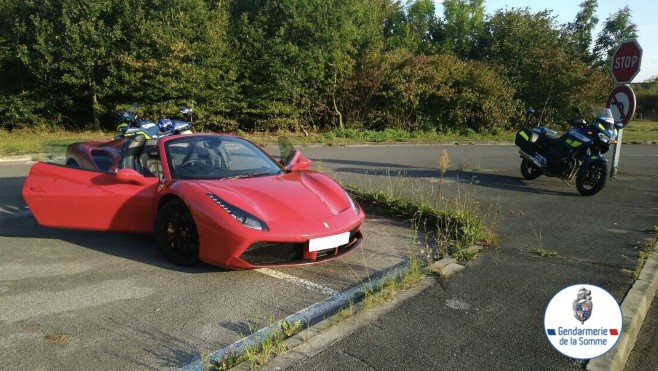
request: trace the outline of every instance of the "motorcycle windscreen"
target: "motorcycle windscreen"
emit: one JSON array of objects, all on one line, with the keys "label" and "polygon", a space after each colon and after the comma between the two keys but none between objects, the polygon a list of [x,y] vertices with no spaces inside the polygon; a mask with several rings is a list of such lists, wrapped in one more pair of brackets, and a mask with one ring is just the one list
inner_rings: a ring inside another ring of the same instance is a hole
[{"label": "motorcycle windscreen", "polygon": [[148,178],[141,184],[122,182],[118,180],[116,174],[92,171],[52,164],[39,162],[32,167],[21,192],[25,201],[39,224],[50,227],[105,231],[152,232],[155,215],[153,200],[158,184],[157,178]]}]

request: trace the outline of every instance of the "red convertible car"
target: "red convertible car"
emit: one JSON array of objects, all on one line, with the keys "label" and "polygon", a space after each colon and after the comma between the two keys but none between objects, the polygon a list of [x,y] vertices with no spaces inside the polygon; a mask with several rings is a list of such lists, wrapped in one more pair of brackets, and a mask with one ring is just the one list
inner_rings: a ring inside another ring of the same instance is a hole
[{"label": "red convertible car", "polygon": [[309,169],[311,162],[294,149],[288,140],[280,141],[282,160],[277,161],[249,141],[229,135],[211,134],[190,134],[148,139],[141,135],[106,141],[76,143],[68,146],[66,165],[38,162],[31,169],[23,188],[23,197],[39,224],[50,227],[91,230],[154,233],[163,255],[178,265],[194,265],[200,261],[232,269],[304,264],[331,260],[344,255],[358,247],[363,239],[360,228],[365,216],[359,206],[341,186],[326,175]]}]

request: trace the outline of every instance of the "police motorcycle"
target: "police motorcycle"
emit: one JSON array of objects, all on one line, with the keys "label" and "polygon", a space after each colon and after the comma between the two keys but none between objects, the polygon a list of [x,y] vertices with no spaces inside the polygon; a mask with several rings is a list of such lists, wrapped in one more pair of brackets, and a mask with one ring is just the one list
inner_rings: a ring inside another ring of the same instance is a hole
[{"label": "police motorcycle", "polygon": [[524,128],[516,134],[515,143],[520,149],[519,153],[522,159],[520,170],[524,179],[531,180],[543,175],[551,177],[558,177],[566,181],[576,178],[576,188],[581,195],[588,196],[596,194],[605,186],[608,170],[607,159],[603,156],[616,141],[618,130],[623,128],[623,123],[615,122],[610,109],[606,108],[594,108],[594,120],[588,124],[578,106],[571,109],[579,115],[566,121],[572,126],[561,135],[554,131],[542,126],[528,127],[530,116],[536,112],[531,107],[527,112]]},{"label": "police motorcycle", "polygon": [[126,137],[140,135],[144,135],[146,139],[154,139],[165,136],[176,134],[187,134],[192,133],[191,129],[193,122],[192,116],[193,112],[191,108],[184,106],[181,107],[180,112],[187,120],[180,120],[165,118],[161,118],[155,123],[152,121],[142,118],[137,115],[136,110],[139,104],[135,102],[129,109],[118,114],[119,124],[116,129],[121,133],[113,138],[118,139],[122,137]]}]

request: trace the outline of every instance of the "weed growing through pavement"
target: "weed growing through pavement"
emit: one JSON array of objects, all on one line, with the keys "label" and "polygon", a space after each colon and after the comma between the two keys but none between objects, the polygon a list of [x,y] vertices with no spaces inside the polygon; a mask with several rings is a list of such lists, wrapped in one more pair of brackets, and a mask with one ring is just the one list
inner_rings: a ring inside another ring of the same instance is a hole
[{"label": "weed growing through pavement", "polygon": [[475,250],[470,248],[465,248],[467,249],[462,249],[454,253],[453,256],[457,261],[462,262],[464,262],[472,260],[476,258],[478,254],[479,253]]},{"label": "weed growing through pavement", "polygon": [[558,253],[554,251],[550,251],[544,248],[541,233],[541,229],[538,233],[533,225],[530,222],[529,224],[536,238],[536,242],[534,248],[534,253],[542,257],[553,257],[558,255]]},{"label": "weed growing through pavement", "polygon": [[[222,371],[230,369],[243,362],[248,362],[251,369],[257,368],[266,363],[269,359],[285,352],[289,349],[284,341],[289,337],[293,336],[301,332],[303,328],[301,321],[296,321],[291,323],[287,321],[281,321],[278,326],[272,326],[271,330],[261,338],[259,342],[247,346],[241,354],[231,351],[219,360],[214,360],[206,353],[201,353],[201,359],[204,371]],[[259,326],[250,326],[250,330],[252,334],[256,332],[255,328]]]},{"label": "weed growing through pavement", "polygon": [[394,275],[380,283],[377,287],[369,286],[364,289],[363,309],[371,308],[375,306],[379,305],[392,299],[397,292],[407,289],[419,281],[424,275],[422,262],[417,255],[412,253],[408,258],[408,266],[406,270],[399,274]]},{"label": "weed growing through pavement", "polygon": [[397,187],[394,192],[370,191],[352,186],[347,189],[359,202],[383,214],[404,219],[410,222],[414,228],[422,229],[423,235],[429,236],[422,247],[431,251],[424,251],[423,255],[434,261],[468,247],[481,240],[488,246],[490,242],[494,242],[493,231],[487,229],[483,220],[478,214],[479,204],[469,196],[465,197],[461,192],[454,198],[441,198],[442,208],[436,207],[421,198],[422,192],[415,191],[413,187],[406,187],[416,199],[410,201],[405,198],[396,196]]},{"label": "weed growing through pavement", "polygon": [[286,336],[287,337],[291,337],[295,335],[300,332],[301,332],[302,328],[302,324],[299,320],[291,323],[285,320],[281,322],[281,327],[283,332]]},{"label": "weed growing through pavement", "polygon": [[439,156],[438,162],[439,178],[439,183],[435,198],[435,202],[440,197],[441,193],[441,188],[444,176],[450,165],[450,161],[448,153],[445,147],[441,152]]},{"label": "weed growing through pavement", "polygon": [[631,272],[633,276],[637,281],[645,264],[648,259],[654,254],[658,253],[658,225],[657,225],[649,232],[655,235],[654,237],[645,241],[641,242],[637,247],[639,251],[639,255],[637,260],[635,270]]}]

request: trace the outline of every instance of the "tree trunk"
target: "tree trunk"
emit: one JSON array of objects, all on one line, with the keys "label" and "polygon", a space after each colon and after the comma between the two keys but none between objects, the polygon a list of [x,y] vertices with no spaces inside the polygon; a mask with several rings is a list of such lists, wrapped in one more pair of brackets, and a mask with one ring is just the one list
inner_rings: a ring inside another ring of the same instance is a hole
[{"label": "tree trunk", "polygon": [[337,106],[336,98],[337,82],[337,69],[335,69],[334,72],[333,90],[332,95],[333,107],[338,117],[339,123],[339,129],[343,130],[344,128],[342,113],[340,111]]},{"label": "tree trunk", "polygon": [[92,103],[93,130],[100,131],[99,110],[99,104],[94,82],[91,79],[89,83]]}]

